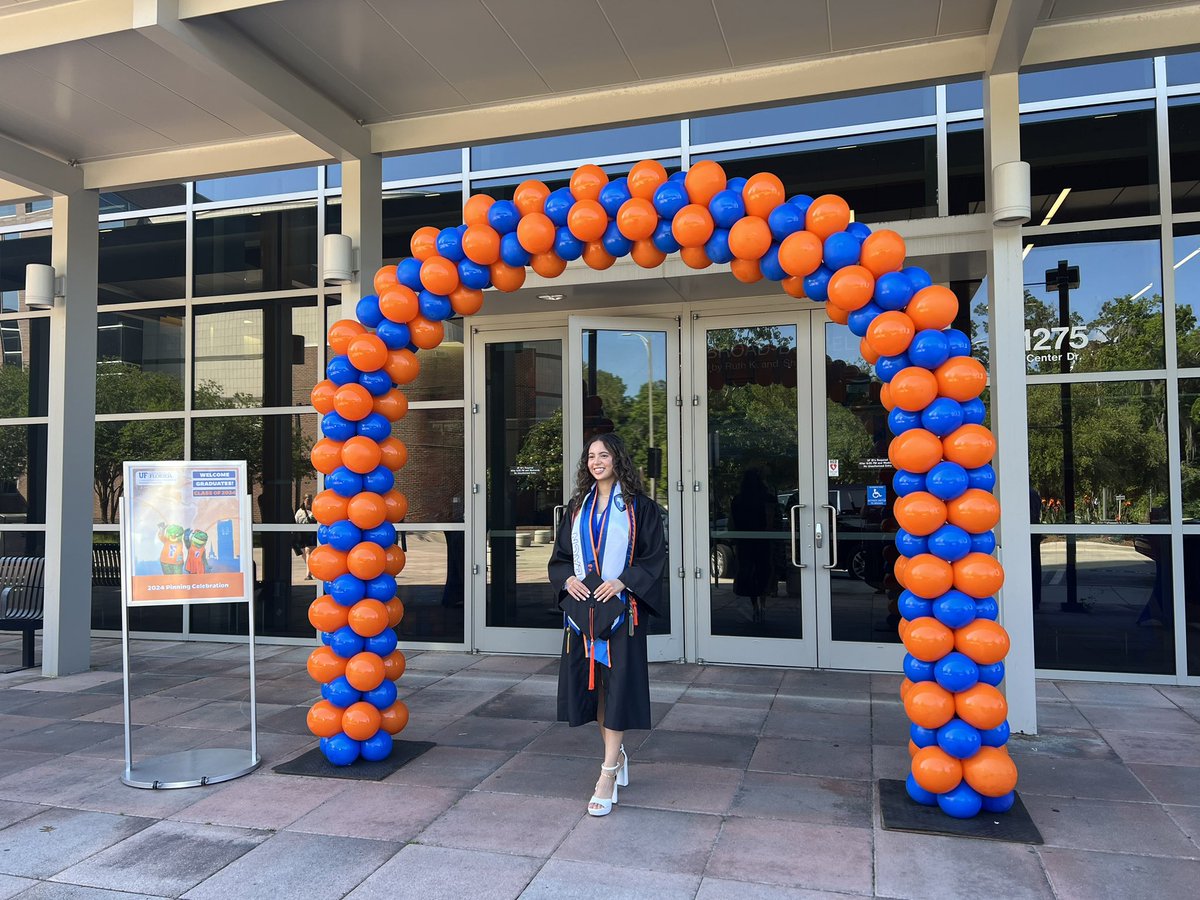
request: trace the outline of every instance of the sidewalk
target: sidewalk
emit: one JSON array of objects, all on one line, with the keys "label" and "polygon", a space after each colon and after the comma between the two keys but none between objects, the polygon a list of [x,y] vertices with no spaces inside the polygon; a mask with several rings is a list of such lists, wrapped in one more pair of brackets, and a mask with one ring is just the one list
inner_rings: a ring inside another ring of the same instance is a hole
[{"label": "sidewalk", "polygon": [[[592,820],[584,811],[599,765],[596,728],[569,729],[554,722],[557,660],[415,651],[399,684],[413,717],[401,738],[433,740],[438,746],[380,783],[275,775],[270,767],[313,746],[303,717],[318,693],[303,666],[310,648],[259,647],[259,744],[264,766],[248,777],[212,787],[158,792],[128,788],[119,782],[123,753],[119,642],[96,639],[91,673],[43,680],[36,670],[0,676],[0,900],[131,900],[135,898],[542,898],[807,898],[855,895],[914,898],[1154,898],[1195,896],[1200,885],[1200,689],[1040,681],[1040,737],[1012,739],[1024,801],[1047,843],[1040,847],[882,831],[874,806],[874,779],[904,777],[907,728],[897,694],[899,676],[665,664],[651,667],[655,729],[628,735],[631,783],[611,817]],[[139,758],[200,746],[246,746],[245,648],[226,644],[137,641],[134,645],[134,752]],[[0,666],[19,661],[19,636],[0,634]]]}]

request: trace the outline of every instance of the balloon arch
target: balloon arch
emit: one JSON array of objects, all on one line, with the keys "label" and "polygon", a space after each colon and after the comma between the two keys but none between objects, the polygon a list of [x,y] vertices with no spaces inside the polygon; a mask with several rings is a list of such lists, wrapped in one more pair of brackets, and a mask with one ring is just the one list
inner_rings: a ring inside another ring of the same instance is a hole
[{"label": "balloon arch", "polygon": [[488,286],[509,293],[524,285],[527,266],[545,278],[557,277],[575,259],[601,271],[626,254],[645,269],[657,267],[674,251],[694,270],[725,262],[740,281],[776,280],[790,296],[826,303],[828,316],[861,338],[860,352],[878,376],[892,434],[888,457],[895,467],[896,581],[901,634],[906,650],[901,695],[910,725],[908,794],[916,801],[962,818],[1010,809],[1018,772],[1005,747],[1009,732],[1006,701],[999,689],[1010,639],[995,619],[1003,569],[992,556],[1000,508],[993,494],[995,438],[983,424],[986,372],[963,333],[950,327],[958,312],[957,297],[918,267],[904,267],[905,244],[898,234],[852,222],[848,203],[836,195],[786,197],[782,181],[771,173],[728,179],[719,163],[705,160],[669,177],[662,164],[647,159],[613,182],[597,165],[581,165],[558,191],[532,179],[519,185],[511,202],[476,193],[467,200],[461,227],[419,229],[411,238],[412,256],[376,272],[373,293],[356,303],[357,320],[340,320],[329,327],[327,376],[311,392],[325,434],[312,449],[312,463],[326,478],[311,510],[320,526],[308,567],[327,589],[308,612],[323,641],[307,662],[324,698],[311,708],[307,722],[333,765],[386,758],[409,715],[394,686],[406,666],[394,629],[405,612],[395,582],[405,563],[395,525],[406,517],[407,499],[395,489],[395,473],[407,463],[407,447],[392,435],[392,424],[407,413],[408,401],[398,387],[412,382],[419,372],[418,352],[439,346],[446,317],[478,313]]}]

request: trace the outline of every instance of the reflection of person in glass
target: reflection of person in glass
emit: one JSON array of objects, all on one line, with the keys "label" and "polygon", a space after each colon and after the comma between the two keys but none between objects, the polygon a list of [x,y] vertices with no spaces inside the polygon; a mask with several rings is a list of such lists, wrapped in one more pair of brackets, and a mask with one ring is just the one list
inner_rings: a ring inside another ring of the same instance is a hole
[{"label": "reflection of person in glass", "polygon": [[763,534],[745,534],[749,532],[765,532],[773,529],[777,519],[776,500],[771,495],[757,468],[748,468],[743,474],[740,490],[731,502],[729,522],[730,530],[738,534],[732,541],[736,559],[736,570],[732,588],[737,596],[748,597],[751,602],[754,623],[763,622],[767,593],[774,593],[773,587],[772,542]]},{"label": "reflection of person in glass", "polygon": [[[1032,533],[1030,538],[1032,583],[1032,609],[1036,612],[1040,607],[1042,588],[1042,576],[1041,553],[1042,534]],[[1036,489],[1031,486],[1029,499],[1030,505],[1030,525],[1040,524],[1041,519],[1042,503],[1040,495]]]},{"label": "reflection of person in glass", "polygon": [[[316,545],[315,534],[307,531],[295,535],[293,539],[293,550],[296,555],[303,555],[306,571],[306,580],[312,580],[313,576],[307,570],[309,556]],[[313,499],[311,494],[305,494],[300,505],[295,512],[294,519],[297,525],[306,525],[315,524],[316,520],[311,508]]]},{"label": "reflection of person in glass", "polygon": [[621,439],[612,433],[601,435],[586,446],[579,463],[573,495],[557,535],[548,570],[551,585],[559,589],[560,603],[569,595],[583,601],[593,595],[583,579],[602,580],[593,592],[597,601],[626,605],[608,640],[587,641],[567,616],[558,686],[558,719],[574,727],[598,720],[604,748],[601,774],[587,809],[592,816],[608,815],[618,798],[617,787],[628,785],[628,758],[622,743],[625,730],[651,728],[647,649],[648,615],[657,615],[666,556],[662,509],[646,495],[641,476]]}]

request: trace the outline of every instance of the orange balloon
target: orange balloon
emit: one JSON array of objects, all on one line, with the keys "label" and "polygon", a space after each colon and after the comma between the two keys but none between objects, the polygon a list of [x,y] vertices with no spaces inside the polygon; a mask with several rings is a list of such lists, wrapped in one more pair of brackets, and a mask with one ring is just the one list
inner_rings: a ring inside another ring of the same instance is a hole
[{"label": "orange balloon", "polygon": [[432,226],[425,226],[414,231],[410,241],[411,256],[422,261],[436,254],[436,239],[440,230]]},{"label": "orange balloon", "polygon": [[862,308],[872,299],[874,290],[874,278],[870,272],[862,266],[854,265],[841,268],[833,274],[828,283],[828,302],[847,311],[852,311]]},{"label": "orange balloon", "polygon": [[746,216],[737,221],[729,230],[728,242],[730,251],[737,259],[748,260],[759,260],[770,249],[772,238],[770,228],[764,219],[754,216]]},{"label": "orange balloon", "polygon": [[600,167],[593,164],[586,164],[578,167],[570,177],[569,184],[572,195],[577,202],[585,200],[597,201],[601,191],[609,180],[608,175]]},{"label": "orange balloon", "polygon": [[993,686],[980,682],[968,689],[954,695],[955,711],[959,718],[978,729],[987,730],[998,727],[1006,720],[1008,711],[1006,699],[1000,691]]},{"label": "orange balloon", "polygon": [[[893,576],[900,586],[904,588],[904,578],[909,561],[907,557],[902,556],[897,558],[893,565]],[[907,628],[907,624],[902,620],[902,624]],[[904,631],[901,629],[900,633],[903,638]]]},{"label": "orange balloon", "polygon": [[916,683],[904,699],[905,711],[911,721],[922,727],[934,729],[946,724],[954,716],[955,708],[953,696],[934,681]]},{"label": "orange balloon", "polygon": [[402,548],[396,545],[392,545],[385,549],[385,572],[390,575],[395,576],[399,575],[405,566],[406,556]]},{"label": "orange balloon", "polygon": [[636,264],[643,268],[654,268],[660,265],[665,261],[667,254],[656,247],[651,240],[640,240],[635,242],[630,254]]},{"label": "orange balloon", "polygon": [[787,294],[795,298],[802,299],[806,297],[803,284],[803,279],[795,276],[789,276],[781,281],[781,285]]},{"label": "orange balloon", "polygon": [[333,411],[333,399],[337,386],[328,379],[324,379],[315,385],[310,394],[310,401],[318,413],[325,414]]},{"label": "orange balloon", "polygon": [[[838,324],[844,325],[848,324],[849,312],[835,305],[826,304],[826,313],[830,320]],[[883,385],[884,389],[888,385]]]},{"label": "orange balloon", "polygon": [[537,180],[527,180],[518,185],[514,193],[513,201],[521,215],[525,217],[534,214],[542,214],[544,210],[544,203],[551,190],[542,182]]},{"label": "orange balloon", "polygon": [[926,616],[912,620],[903,639],[904,646],[914,658],[927,662],[935,662],[954,649],[955,638],[953,632],[935,618]]},{"label": "orange balloon", "polygon": [[916,366],[909,366],[895,373],[890,383],[891,398],[897,407],[910,412],[918,412],[924,409],[937,397],[938,386],[935,376],[927,369]]},{"label": "orange balloon", "polygon": [[834,233],[845,230],[851,219],[850,209],[846,201],[838,195],[828,194],[815,198],[807,210],[805,228],[823,241]]},{"label": "orange balloon", "polygon": [[385,672],[382,659],[378,654],[367,652],[360,652],[347,661],[345,676],[355,690],[366,691],[373,690],[383,682]]},{"label": "orange balloon", "polygon": [[376,294],[380,295],[387,289],[398,284],[397,275],[397,266],[393,265],[385,265],[377,270],[373,278],[373,286]]},{"label": "orange balloon", "polygon": [[959,304],[956,295],[946,287],[941,285],[930,285],[917,292],[910,300],[905,310],[918,330],[932,329],[939,331],[949,327],[957,316]]},{"label": "orange balloon", "polygon": [[384,548],[373,542],[365,541],[359,543],[346,554],[347,568],[352,575],[365,581],[373,579],[383,574],[386,563],[386,554]]},{"label": "orange balloon", "polygon": [[354,320],[343,319],[335,322],[328,328],[327,337],[329,346],[335,355],[345,355],[352,339],[366,333],[366,327]]},{"label": "orange balloon", "polygon": [[420,349],[429,350],[436,348],[444,338],[444,326],[442,321],[431,321],[419,315],[409,321],[410,337],[411,342]]},{"label": "orange balloon", "polygon": [[908,751],[910,759],[914,757],[918,750],[920,749],[910,737],[908,744]]},{"label": "orange balloon", "polygon": [[684,185],[691,203],[706,206],[715,194],[726,187],[727,181],[726,175],[722,167],[713,160],[702,160],[692,164],[684,179]]},{"label": "orange balloon", "polygon": [[345,518],[349,518],[354,525],[361,529],[368,529],[377,527],[382,524],[386,517],[386,507],[381,496],[372,492],[361,492],[349,499]]},{"label": "orange balloon", "polygon": [[900,687],[900,693],[902,702],[914,685],[914,683],[906,677],[902,681]]},{"label": "orange balloon", "polygon": [[404,655],[401,651],[397,649],[383,659],[385,670],[385,679],[395,681],[402,676],[406,668],[406,660]]},{"label": "orange balloon", "polygon": [[659,187],[668,180],[668,174],[662,164],[655,160],[644,160],[634,164],[627,177],[627,185],[633,198],[652,200],[655,192]]},{"label": "orange balloon", "polygon": [[408,453],[406,445],[401,441],[393,436],[389,436],[379,443],[382,464],[394,472],[404,467],[408,460]]},{"label": "orange balloon", "polygon": [[407,384],[414,380],[419,372],[420,365],[414,353],[406,347],[398,350],[389,350],[388,360],[384,368],[392,381],[398,384]]},{"label": "orange balloon", "polygon": [[375,397],[373,401],[373,411],[382,415],[390,422],[395,422],[405,417],[408,411],[409,404],[406,395],[394,388],[385,394]]},{"label": "orange balloon", "polygon": [[490,275],[492,283],[500,292],[512,292],[521,288],[526,280],[526,270],[524,266],[510,266],[502,262],[498,262],[490,265]]},{"label": "orange balloon", "polygon": [[1015,789],[1018,779],[1018,771],[1015,763],[1005,750],[997,747],[983,746],[971,757],[962,761],[963,777],[967,784],[983,796],[992,797],[1001,797]]},{"label": "orange balloon", "polygon": [[522,248],[531,254],[547,252],[553,248],[556,235],[556,229],[552,220],[540,211],[523,215],[518,224],[516,233],[518,241]]},{"label": "orange balloon", "polygon": [[775,174],[763,172],[751,176],[743,187],[742,194],[747,215],[766,219],[774,208],[786,200],[786,192],[782,182]]},{"label": "orange balloon", "polygon": [[956,649],[977,663],[983,665],[989,665],[1002,661],[1009,651],[1011,642],[1005,629],[995,621],[979,618],[956,630],[954,643]]},{"label": "orange balloon", "polygon": [[567,218],[567,226],[569,230],[577,239],[586,243],[600,240],[608,227],[608,217],[604,208],[596,199],[582,199],[576,201],[570,208]]},{"label": "orange balloon", "polygon": [[903,238],[894,231],[885,229],[870,234],[863,242],[860,253],[860,264],[870,270],[874,276],[878,277],[886,273],[901,270],[906,254],[906,247]]},{"label": "orange balloon", "polygon": [[407,725],[409,718],[409,712],[405,702],[397,700],[392,706],[381,712],[381,728],[390,734],[394,735],[400,732]]},{"label": "orange balloon", "polygon": [[979,599],[993,596],[1004,583],[1004,572],[998,561],[989,555],[977,552],[973,552],[953,564],[954,576],[954,587],[974,598]]},{"label": "orange balloon", "polygon": [[405,495],[393,489],[384,494],[382,499],[385,505],[385,520],[394,524],[400,522],[406,517],[408,509],[408,502]]},{"label": "orange balloon", "polygon": [[908,348],[916,329],[913,322],[904,312],[889,310],[878,315],[867,328],[866,338],[869,344],[883,356],[893,356],[903,352]]},{"label": "orange balloon", "polygon": [[955,788],[962,780],[962,762],[951,756],[934,744],[918,751],[912,759],[911,770],[914,780],[925,790],[938,794],[945,793]]},{"label": "orange balloon", "polygon": [[866,341],[864,337],[860,342],[859,349],[860,354],[865,361],[870,365],[874,365],[880,357],[878,353]]},{"label": "orange balloon", "polygon": [[342,446],[341,458],[344,465],[353,472],[360,474],[365,474],[374,470],[380,464],[381,456],[379,444],[371,439],[360,435],[348,439]]},{"label": "orange balloon", "polygon": [[388,348],[381,339],[374,334],[363,334],[352,339],[347,350],[347,355],[352,365],[361,372],[375,372],[382,368],[386,363]]},{"label": "orange balloon", "polygon": [[381,633],[388,627],[388,612],[384,603],[374,599],[367,598],[359,601],[347,611],[347,623],[355,633],[364,637],[372,637]]},{"label": "orange balloon", "polygon": [[997,525],[1000,515],[1000,504],[992,494],[982,489],[970,488],[959,497],[946,501],[947,521],[973,534],[977,534],[991,530]]},{"label": "orange balloon", "polygon": [[707,268],[712,265],[712,261],[708,256],[703,247],[685,247],[680,250],[680,259],[690,268],[698,270]]},{"label": "orange balloon", "polygon": [[459,285],[449,296],[452,308],[458,315],[468,316],[478,313],[482,307],[484,298],[483,291]]},{"label": "orange balloon", "polygon": [[760,264],[758,260],[750,259],[734,259],[730,264],[730,268],[731,272],[737,280],[747,284],[755,283],[763,278]]},{"label": "orange balloon", "polygon": [[[915,428],[894,437],[888,447],[888,457],[894,467],[916,473],[926,473],[941,460],[943,450],[941,441],[932,433],[921,428]],[[894,405],[897,401],[895,392],[891,390],[890,395]]]},{"label": "orange balloon", "polygon": [[422,263],[420,271],[420,279],[424,288],[432,293],[440,295],[449,295],[459,284],[459,276],[457,266],[451,261],[440,256],[435,255],[428,258]]},{"label": "orange balloon", "polygon": [[386,290],[380,297],[380,310],[389,321],[404,324],[419,314],[419,301],[415,292],[403,285],[396,285]]},{"label": "orange balloon", "polygon": [[486,216],[483,224],[470,224],[462,235],[461,242],[463,253],[467,258],[480,265],[488,266],[500,260],[500,236],[498,232],[486,223]]},{"label": "orange balloon", "polygon": [[[883,383],[879,389],[879,400],[882,406],[889,412],[896,407],[891,398],[889,384]],[[831,309],[837,309],[837,307],[827,307],[827,311]],[[848,313],[843,313],[843,315],[848,317]]]},{"label": "orange balloon", "polygon": [[594,270],[600,271],[608,269],[616,262],[616,258],[607,252],[602,243],[598,242],[592,242],[585,245],[582,258],[586,265]]},{"label": "orange balloon", "polygon": [[331,737],[341,732],[342,711],[325,700],[320,700],[309,709],[306,716],[307,726],[314,735],[320,737]]},{"label": "orange balloon", "polygon": [[553,252],[532,255],[530,266],[536,273],[545,278],[552,279],[560,276],[567,266],[566,261]]},{"label": "orange balloon", "polygon": [[335,522],[347,518],[348,499],[329,489],[317,493],[312,504],[312,512],[318,523],[325,525],[331,525]]},{"label": "orange balloon", "polygon": [[628,239],[635,242],[649,239],[657,228],[659,220],[657,211],[649,199],[634,197],[621,205],[616,216],[616,223],[621,234]]},{"label": "orange balloon", "polygon": [[[388,627],[394,628],[398,626],[403,619],[405,610],[402,601],[397,597],[393,597],[384,604],[388,614]],[[385,665],[389,665],[388,660],[393,660],[392,665],[396,665],[395,659],[399,660],[399,672],[388,677],[394,680],[402,675],[405,664],[404,655],[397,649],[389,657],[385,657]]]},{"label": "orange balloon", "polygon": [[808,276],[817,270],[821,264],[823,252],[822,242],[817,236],[807,231],[799,231],[787,236],[781,243],[779,253],[779,261],[781,268],[790,275],[801,278]]},{"label": "orange balloon", "polygon": [[341,720],[342,730],[349,737],[354,740],[366,740],[371,737],[379,730],[381,722],[381,713],[370,702],[360,701],[351,705],[343,712]]},{"label": "orange balloon", "polygon": [[337,602],[329,595],[322,595],[317,597],[309,607],[308,616],[310,623],[316,630],[324,632],[333,632],[348,624],[348,609]]},{"label": "orange balloon", "polygon": [[714,228],[712,217],[706,206],[694,202],[679,210],[672,221],[672,233],[676,241],[684,248],[700,247],[707,242],[712,235]]},{"label": "orange balloon", "polygon": [[327,475],[333,472],[341,463],[341,453],[343,444],[327,437],[323,437],[315,443],[310,453],[310,458],[314,468],[319,472]]},{"label": "orange balloon", "polygon": [[[950,564],[932,554],[926,553],[911,558],[905,572],[905,587],[915,595],[924,599],[935,599],[948,591],[954,585],[954,572]],[[910,628],[910,636],[914,630]]]},{"label": "orange balloon", "polygon": [[484,194],[475,194],[468,199],[464,207],[463,222],[469,226],[488,224],[488,211],[495,201],[491,196]]},{"label": "orange balloon", "polygon": [[307,661],[307,671],[314,680],[321,683],[328,683],[344,674],[346,666],[346,660],[338,656],[327,646],[323,645],[314,649],[310,654]]},{"label": "orange balloon", "polygon": [[981,425],[969,423],[960,427],[942,439],[945,458],[961,465],[965,468],[977,468],[991,461],[996,449],[996,441],[990,430]]},{"label": "orange balloon", "polygon": [[371,412],[373,400],[372,395],[360,384],[353,382],[338,387],[334,396],[334,408],[339,415],[351,421],[359,421]]},{"label": "orange balloon", "polygon": [[315,579],[322,581],[331,581],[348,571],[346,561],[346,554],[328,545],[319,545],[311,551],[308,560],[308,569]]}]

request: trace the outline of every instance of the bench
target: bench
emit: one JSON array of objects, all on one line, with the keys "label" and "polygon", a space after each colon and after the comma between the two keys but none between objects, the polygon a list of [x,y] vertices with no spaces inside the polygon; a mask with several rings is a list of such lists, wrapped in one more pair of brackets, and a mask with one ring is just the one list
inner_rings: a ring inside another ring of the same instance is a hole
[{"label": "bench", "polygon": [[44,592],[44,559],[28,557],[0,557],[0,630],[22,631],[22,667],[29,668],[34,667],[34,632],[43,628]]}]

